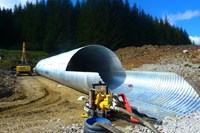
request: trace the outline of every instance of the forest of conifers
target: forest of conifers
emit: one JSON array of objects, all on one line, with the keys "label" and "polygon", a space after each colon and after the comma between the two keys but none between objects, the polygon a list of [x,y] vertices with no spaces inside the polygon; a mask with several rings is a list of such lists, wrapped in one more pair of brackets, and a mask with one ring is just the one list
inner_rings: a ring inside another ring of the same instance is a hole
[{"label": "forest of conifers", "polygon": [[21,47],[23,41],[25,41],[29,50],[43,50],[47,52],[60,52],[69,50],[90,44],[98,44],[103,45],[113,50],[124,47],[131,46],[141,46],[146,44],[161,45],[171,44],[176,45],[191,44],[191,42],[186,31],[179,27],[171,26],[167,20],[155,18],[150,15],[145,13],[143,10],[138,8],[137,5],[129,5],[128,0],[85,0],[81,1],[78,0],[74,5],[71,0],[39,0],[34,4],[27,2],[25,6],[17,5],[12,9],[0,9],[0,48],[11,49],[17,49]]}]

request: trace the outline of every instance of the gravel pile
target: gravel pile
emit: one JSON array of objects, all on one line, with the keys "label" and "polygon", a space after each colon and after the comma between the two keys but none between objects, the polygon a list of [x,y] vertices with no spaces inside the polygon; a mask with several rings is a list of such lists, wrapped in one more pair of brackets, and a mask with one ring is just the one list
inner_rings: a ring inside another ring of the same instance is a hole
[{"label": "gravel pile", "polygon": [[[200,133],[200,125],[199,127],[200,119],[200,112],[194,112],[192,113],[183,115],[169,116],[164,118],[161,125],[157,124],[154,125],[154,127],[158,129],[161,133]],[[57,128],[50,131],[56,131],[64,133],[83,133],[83,128],[84,130],[83,124],[74,124],[70,125],[66,125],[55,127]],[[132,125],[125,127],[124,128],[116,126],[116,128],[126,133],[152,133],[148,128],[137,124],[137,125],[132,124]]]},{"label": "gravel pile", "polygon": [[48,132],[52,132],[67,133],[83,133],[83,128],[84,130],[83,124],[74,124],[70,125],[63,125],[55,127],[52,129],[48,130]]},{"label": "gravel pile", "polygon": [[164,118],[163,123],[161,126],[158,126],[159,129],[162,129],[162,132],[165,133],[184,133],[182,132],[187,133],[200,133],[200,125],[199,127],[200,119],[200,112],[194,112],[186,115],[180,116],[168,117]]},{"label": "gravel pile", "polygon": [[132,70],[141,71],[146,71],[163,72],[173,72],[181,76],[187,81],[188,81],[191,86],[196,90],[199,95],[200,95],[200,81],[199,83],[200,77],[200,63],[195,64],[189,59],[184,56],[180,56],[179,54],[175,55],[167,56],[165,57],[160,59],[157,63],[153,64],[145,64],[140,67],[132,69]]},{"label": "gravel pile", "polygon": [[[175,116],[165,117],[162,122],[162,125],[153,125],[162,133],[200,133],[200,125],[199,127],[200,119],[200,112],[195,112],[188,114],[179,116]],[[127,133],[129,132],[134,133],[151,133],[151,131],[145,127],[140,126],[138,129],[135,129],[131,131],[127,131]]]}]

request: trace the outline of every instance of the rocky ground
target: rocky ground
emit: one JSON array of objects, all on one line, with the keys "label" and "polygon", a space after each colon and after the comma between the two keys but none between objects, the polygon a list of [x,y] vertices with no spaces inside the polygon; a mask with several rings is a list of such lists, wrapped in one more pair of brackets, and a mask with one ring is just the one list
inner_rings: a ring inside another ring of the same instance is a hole
[{"label": "rocky ground", "polygon": [[158,46],[146,45],[142,47],[129,47],[122,49],[117,50],[116,53],[121,61],[123,66],[125,69],[134,70],[146,71],[167,72],[174,72],[178,74],[184,78],[186,80],[195,88],[199,95],[200,93],[200,46],[193,45],[177,46],[167,45],[169,46]]},{"label": "rocky ground", "polygon": [[[15,77],[4,71],[0,70],[0,90],[2,95],[7,94],[8,97],[0,98],[0,133],[31,132],[46,132],[51,133],[56,132],[57,133],[69,132],[73,133],[83,132],[83,123],[85,119],[80,117],[80,115],[83,111],[85,100],[81,101],[76,100],[80,96],[88,97],[85,94],[78,92],[51,80],[38,76],[31,76],[33,77],[25,76]],[[200,46],[189,45],[185,46],[155,46],[147,45],[142,47],[129,47],[115,51],[122,63],[124,69],[146,71],[156,71],[175,72],[185,78],[196,90],[200,95]],[[200,128],[198,125],[200,122],[200,112],[195,112],[182,116],[175,116],[167,117],[163,120],[161,125],[154,121],[151,121],[157,129],[158,129],[162,132],[169,133],[183,133],[187,132],[196,133],[200,133]],[[148,129],[140,125],[131,123],[130,121],[127,121],[123,120],[112,121],[112,125],[125,132],[129,133],[150,132]]]}]

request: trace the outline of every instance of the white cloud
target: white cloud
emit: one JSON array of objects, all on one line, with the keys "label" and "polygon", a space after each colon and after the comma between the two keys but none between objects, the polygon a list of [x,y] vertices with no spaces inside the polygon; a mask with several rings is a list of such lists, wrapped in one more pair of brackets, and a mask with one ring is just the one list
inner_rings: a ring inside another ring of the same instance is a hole
[{"label": "white cloud", "polygon": [[[21,3],[23,6],[27,1],[27,0],[0,0],[0,7],[3,8],[3,7],[6,8],[13,8],[15,4],[16,5],[19,5]],[[35,2],[36,0],[28,0],[30,2],[36,3]]]},{"label": "white cloud", "polygon": [[172,23],[172,25],[176,23],[176,21],[183,20],[187,20],[191,19],[195,17],[199,17],[200,15],[200,10],[186,10],[186,11],[182,13],[173,14],[169,14],[168,13],[167,18],[170,23],[171,25]]},{"label": "white cloud", "polygon": [[193,43],[194,42],[196,45],[200,45],[200,37],[194,36],[189,36],[189,37]]}]

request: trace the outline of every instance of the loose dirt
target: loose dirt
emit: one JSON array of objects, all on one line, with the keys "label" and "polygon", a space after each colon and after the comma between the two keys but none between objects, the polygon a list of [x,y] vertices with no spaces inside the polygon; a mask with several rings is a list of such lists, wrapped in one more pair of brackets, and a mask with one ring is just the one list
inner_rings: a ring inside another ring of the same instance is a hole
[{"label": "loose dirt", "polygon": [[124,68],[124,69],[135,70],[144,71],[165,72],[172,72],[176,73],[181,76],[187,81],[189,82],[189,83],[197,92],[200,96],[200,46],[192,45],[183,45],[175,46],[171,45],[163,46],[158,46],[146,45],[142,47],[129,47],[117,50],[116,53],[121,61]]},{"label": "loose dirt", "polygon": [[40,76],[31,76],[33,77],[25,76],[21,76],[17,78],[18,87],[15,94],[12,96],[7,98],[1,99],[0,104],[0,132],[47,132],[56,131],[54,128],[58,126],[66,125],[76,123],[82,123],[84,119],[80,117],[81,112],[83,112],[84,101],[76,101],[79,96],[87,96],[84,94],[76,91],[51,80],[44,78]]}]

